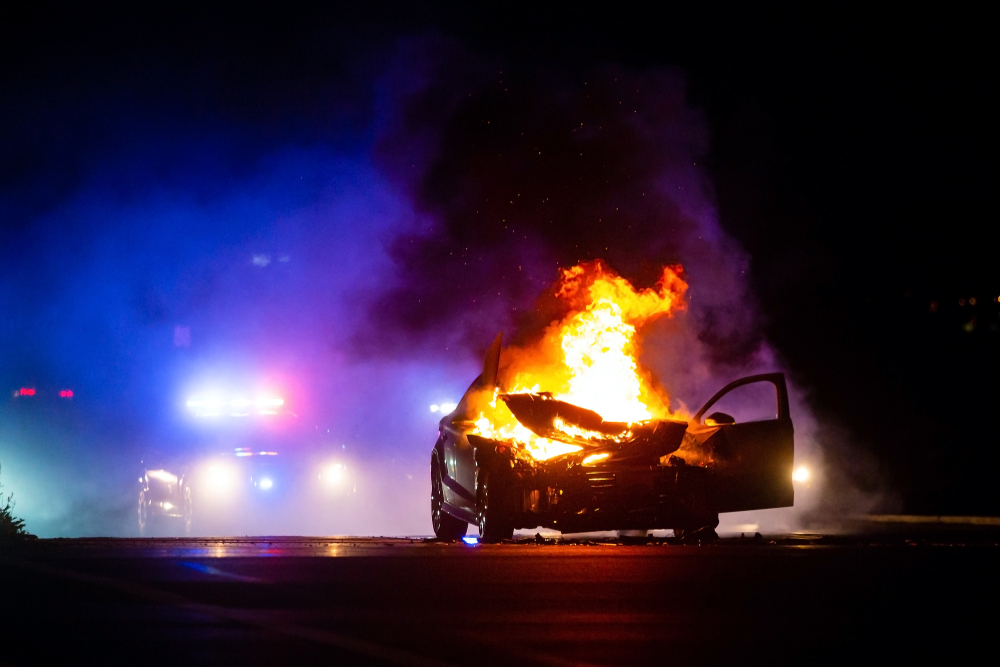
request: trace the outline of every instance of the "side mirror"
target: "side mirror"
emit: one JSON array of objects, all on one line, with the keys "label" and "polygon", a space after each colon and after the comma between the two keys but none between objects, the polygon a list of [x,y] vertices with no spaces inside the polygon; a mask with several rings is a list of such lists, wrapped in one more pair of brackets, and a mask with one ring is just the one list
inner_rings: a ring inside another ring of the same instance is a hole
[{"label": "side mirror", "polygon": [[735,424],[736,420],[731,416],[722,412],[715,412],[705,418],[705,425],[711,426],[729,424]]}]

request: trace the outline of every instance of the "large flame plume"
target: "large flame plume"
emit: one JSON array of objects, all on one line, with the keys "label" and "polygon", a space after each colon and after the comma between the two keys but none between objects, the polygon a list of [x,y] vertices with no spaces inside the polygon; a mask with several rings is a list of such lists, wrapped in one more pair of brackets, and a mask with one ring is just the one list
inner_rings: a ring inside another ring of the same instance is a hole
[{"label": "large flame plume", "polygon": [[[500,390],[507,393],[550,392],[553,397],[599,413],[605,420],[632,424],[655,418],[671,418],[668,396],[655,386],[650,375],[638,364],[639,342],[638,329],[651,320],[672,314],[685,306],[683,298],[687,287],[681,266],[666,266],[654,288],[638,290],[598,259],[563,270],[555,288],[555,296],[567,309],[566,314],[546,328],[541,338],[532,346],[507,348],[503,353]],[[534,460],[543,460],[560,454],[580,450],[579,446],[539,437],[519,423],[495,393],[491,401],[478,412],[475,432],[482,436],[519,443]],[[586,437],[577,427],[567,424],[559,427],[568,434]]]}]

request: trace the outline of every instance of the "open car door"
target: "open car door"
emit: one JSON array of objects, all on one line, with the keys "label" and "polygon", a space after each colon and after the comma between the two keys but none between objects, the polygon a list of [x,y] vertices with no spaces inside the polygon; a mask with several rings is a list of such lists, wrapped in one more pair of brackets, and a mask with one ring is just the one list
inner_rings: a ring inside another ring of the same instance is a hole
[{"label": "open car door", "polygon": [[[715,430],[705,442],[711,442],[713,462],[712,491],[718,512],[729,512],[792,506],[794,501],[792,481],[794,443],[785,378],[781,372],[747,377],[729,384],[712,397],[692,419],[694,429]],[[705,416],[713,406],[736,389],[757,383],[770,383],[774,388],[775,403],[773,417],[740,423],[728,415],[718,412]]]}]

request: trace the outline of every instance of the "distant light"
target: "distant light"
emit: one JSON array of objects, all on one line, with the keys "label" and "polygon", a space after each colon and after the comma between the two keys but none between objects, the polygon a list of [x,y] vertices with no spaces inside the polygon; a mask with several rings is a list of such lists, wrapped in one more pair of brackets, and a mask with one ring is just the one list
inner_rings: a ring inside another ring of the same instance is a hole
[{"label": "distant light", "polygon": [[969,300],[969,304],[972,305],[976,305],[977,301],[975,297],[970,297]]},{"label": "distant light", "polygon": [[168,502],[163,502],[162,505],[163,509],[168,510],[172,509],[173,507],[172,503]]},{"label": "distant light", "polygon": [[803,482],[807,481],[810,477],[810,472],[805,466],[801,466],[793,472],[792,478],[794,482]]},{"label": "distant light", "polygon": [[284,399],[277,397],[260,397],[255,402],[255,406],[258,410],[258,414],[265,415],[269,415],[278,414],[276,408],[281,407],[284,403]]},{"label": "distant light", "polygon": [[759,524],[755,523],[749,523],[745,524],[738,524],[733,526],[733,530],[743,533],[748,532],[753,533],[759,530]]},{"label": "distant light", "polygon": [[342,464],[338,463],[333,465],[326,469],[324,477],[329,484],[338,484],[341,480],[346,467]]},{"label": "distant light", "polygon": [[609,457],[610,453],[605,452],[591,455],[583,459],[582,465],[590,465],[596,462],[604,459]]},{"label": "distant light", "polygon": [[439,410],[439,406],[435,404],[430,406],[430,411],[433,412],[438,412]]},{"label": "distant light", "polygon": [[457,404],[453,403],[442,403],[439,407],[440,412],[444,414],[448,414],[452,412],[457,408]]},{"label": "distant light", "polygon": [[177,476],[165,470],[150,470],[146,472],[147,477],[169,484],[176,484],[178,480]]},{"label": "distant light", "polygon": [[466,536],[461,539],[464,543],[470,546],[474,546],[478,545],[479,541],[477,537],[473,536]]},{"label": "distant light", "polygon": [[260,488],[266,490],[272,488],[274,482],[269,478],[262,478],[259,483]]},{"label": "distant light", "polygon": [[72,398],[74,395],[73,391],[64,389],[59,391],[59,396],[62,398]]},{"label": "distant light", "polygon": [[260,397],[256,400],[255,404],[257,408],[280,407],[284,405],[284,399],[277,397]]},{"label": "distant light", "polygon": [[19,391],[19,396],[34,396],[36,392],[35,388],[22,387]]},{"label": "distant light", "polygon": [[212,465],[208,468],[207,475],[209,486],[212,490],[219,492],[223,492],[227,491],[232,487],[235,480],[235,476],[232,470],[226,467]]},{"label": "distant light", "polygon": [[243,396],[237,396],[225,399],[217,395],[206,396],[202,395],[193,397],[186,401],[186,406],[198,417],[211,417],[218,416],[224,412],[229,415],[236,417],[247,416],[254,410],[260,414],[278,414],[276,409],[284,405],[284,399],[279,397],[259,397],[255,400],[251,400]]},{"label": "distant light", "polygon": [[210,396],[206,397],[196,396],[186,401],[186,406],[192,410],[197,417],[209,417],[218,416],[221,412],[225,402],[217,396]]}]

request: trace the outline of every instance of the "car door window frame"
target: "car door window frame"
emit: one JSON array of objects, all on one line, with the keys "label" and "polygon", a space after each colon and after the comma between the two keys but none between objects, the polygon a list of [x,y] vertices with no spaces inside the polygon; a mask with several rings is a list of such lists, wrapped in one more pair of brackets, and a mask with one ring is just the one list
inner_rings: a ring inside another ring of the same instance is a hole
[{"label": "car door window frame", "polygon": [[764,382],[770,383],[775,387],[777,414],[776,421],[790,420],[790,415],[787,388],[784,373],[770,373],[745,377],[730,383],[717,392],[695,415],[692,421],[703,426],[703,417],[720,399],[733,390],[746,385]]}]

